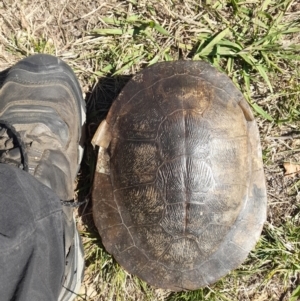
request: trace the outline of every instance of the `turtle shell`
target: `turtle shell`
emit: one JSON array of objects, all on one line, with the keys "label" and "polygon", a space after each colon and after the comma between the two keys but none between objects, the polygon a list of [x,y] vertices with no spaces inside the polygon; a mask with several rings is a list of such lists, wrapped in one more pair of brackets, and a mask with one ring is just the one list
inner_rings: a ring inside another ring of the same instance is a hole
[{"label": "turtle shell", "polygon": [[145,69],[130,80],[113,104],[105,121],[101,123],[92,141],[100,146],[93,190],[93,214],[95,223],[107,251],[129,272],[157,287],[178,291],[186,289],[192,290],[211,284],[242,263],[259,238],[266,215],[266,191],[258,129],[249,105],[228,77],[206,63],[199,61],[178,61],[159,63]]}]

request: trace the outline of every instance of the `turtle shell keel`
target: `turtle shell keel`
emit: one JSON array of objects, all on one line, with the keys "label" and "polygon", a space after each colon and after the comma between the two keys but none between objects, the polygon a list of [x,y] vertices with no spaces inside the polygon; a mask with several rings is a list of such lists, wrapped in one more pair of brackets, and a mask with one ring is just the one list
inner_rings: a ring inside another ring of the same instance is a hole
[{"label": "turtle shell keel", "polygon": [[266,215],[266,191],[258,129],[249,105],[228,77],[206,63],[199,61],[179,61],[159,63],[145,69],[130,80],[113,104],[105,121],[101,123],[93,139],[94,144],[100,145],[93,189],[93,217],[105,247],[126,270],[154,286],[175,291],[187,289],[193,290],[213,283],[243,262],[259,238]]}]

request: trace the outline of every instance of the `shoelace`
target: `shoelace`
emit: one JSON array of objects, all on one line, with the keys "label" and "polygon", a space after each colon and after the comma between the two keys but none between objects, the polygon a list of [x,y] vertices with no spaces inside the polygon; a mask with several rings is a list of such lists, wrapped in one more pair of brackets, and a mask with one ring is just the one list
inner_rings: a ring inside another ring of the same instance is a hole
[{"label": "shoelace", "polygon": [[89,201],[87,198],[83,201],[79,202],[75,202],[74,199],[69,201],[66,201],[60,200],[62,205],[68,207],[70,207],[77,208],[84,204],[85,204]]},{"label": "shoelace", "polygon": [[[6,121],[0,120],[0,163],[4,163],[8,164],[13,165],[28,172],[28,158],[26,154],[26,147],[21,138],[21,137],[12,124]],[[71,207],[75,208],[87,203],[88,198],[81,202],[77,202],[73,199],[74,200],[59,200],[63,206]]]},{"label": "shoelace", "polygon": [[[28,172],[28,159],[25,151],[26,147],[21,138],[19,134],[16,130],[13,125],[6,121],[0,120],[0,162],[9,164],[14,165]],[[19,152],[15,151],[19,149]]]}]

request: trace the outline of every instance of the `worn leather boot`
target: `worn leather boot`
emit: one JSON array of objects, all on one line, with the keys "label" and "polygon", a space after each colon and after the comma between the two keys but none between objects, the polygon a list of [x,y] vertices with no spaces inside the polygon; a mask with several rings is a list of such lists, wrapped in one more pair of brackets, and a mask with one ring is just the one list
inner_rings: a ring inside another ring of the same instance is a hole
[{"label": "worn leather boot", "polygon": [[[0,92],[0,162],[14,165],[27,171],[42,183],[53,190],[65,204],[74,199],[74,183],[79,168],[83,153],[85,114],[85,105],[80,87],[75,75],[69,66],[61,60],[53,56],[42,54],[37,54],[20,61],[10,69]],[[83,249],[74,219],[72,207],[63,206],[64,226],[64,235],[66,263],[62,289],[59,297],[61,301],[73,300],[80,288],[84,268]]]}]

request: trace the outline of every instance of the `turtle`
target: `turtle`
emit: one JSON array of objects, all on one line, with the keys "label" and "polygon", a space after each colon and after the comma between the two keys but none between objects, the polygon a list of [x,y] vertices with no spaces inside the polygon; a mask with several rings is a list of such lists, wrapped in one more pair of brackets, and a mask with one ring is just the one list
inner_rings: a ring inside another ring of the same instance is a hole
[{"label": "turtle", "polygon": [[259,133],[256,121],[248,103],[229,77],[204,61],[182,60],[156,63],[138,73],[127,83],[113,103],[105,120],[101,122],[91,142],[99,147],[92,196],[94,222],[99,232],[105,248],[124,269],[155,287],[174,291],[193,290],[210,285],[236,268],[244,261],[259,239],[266,216],[267,197]]}]

